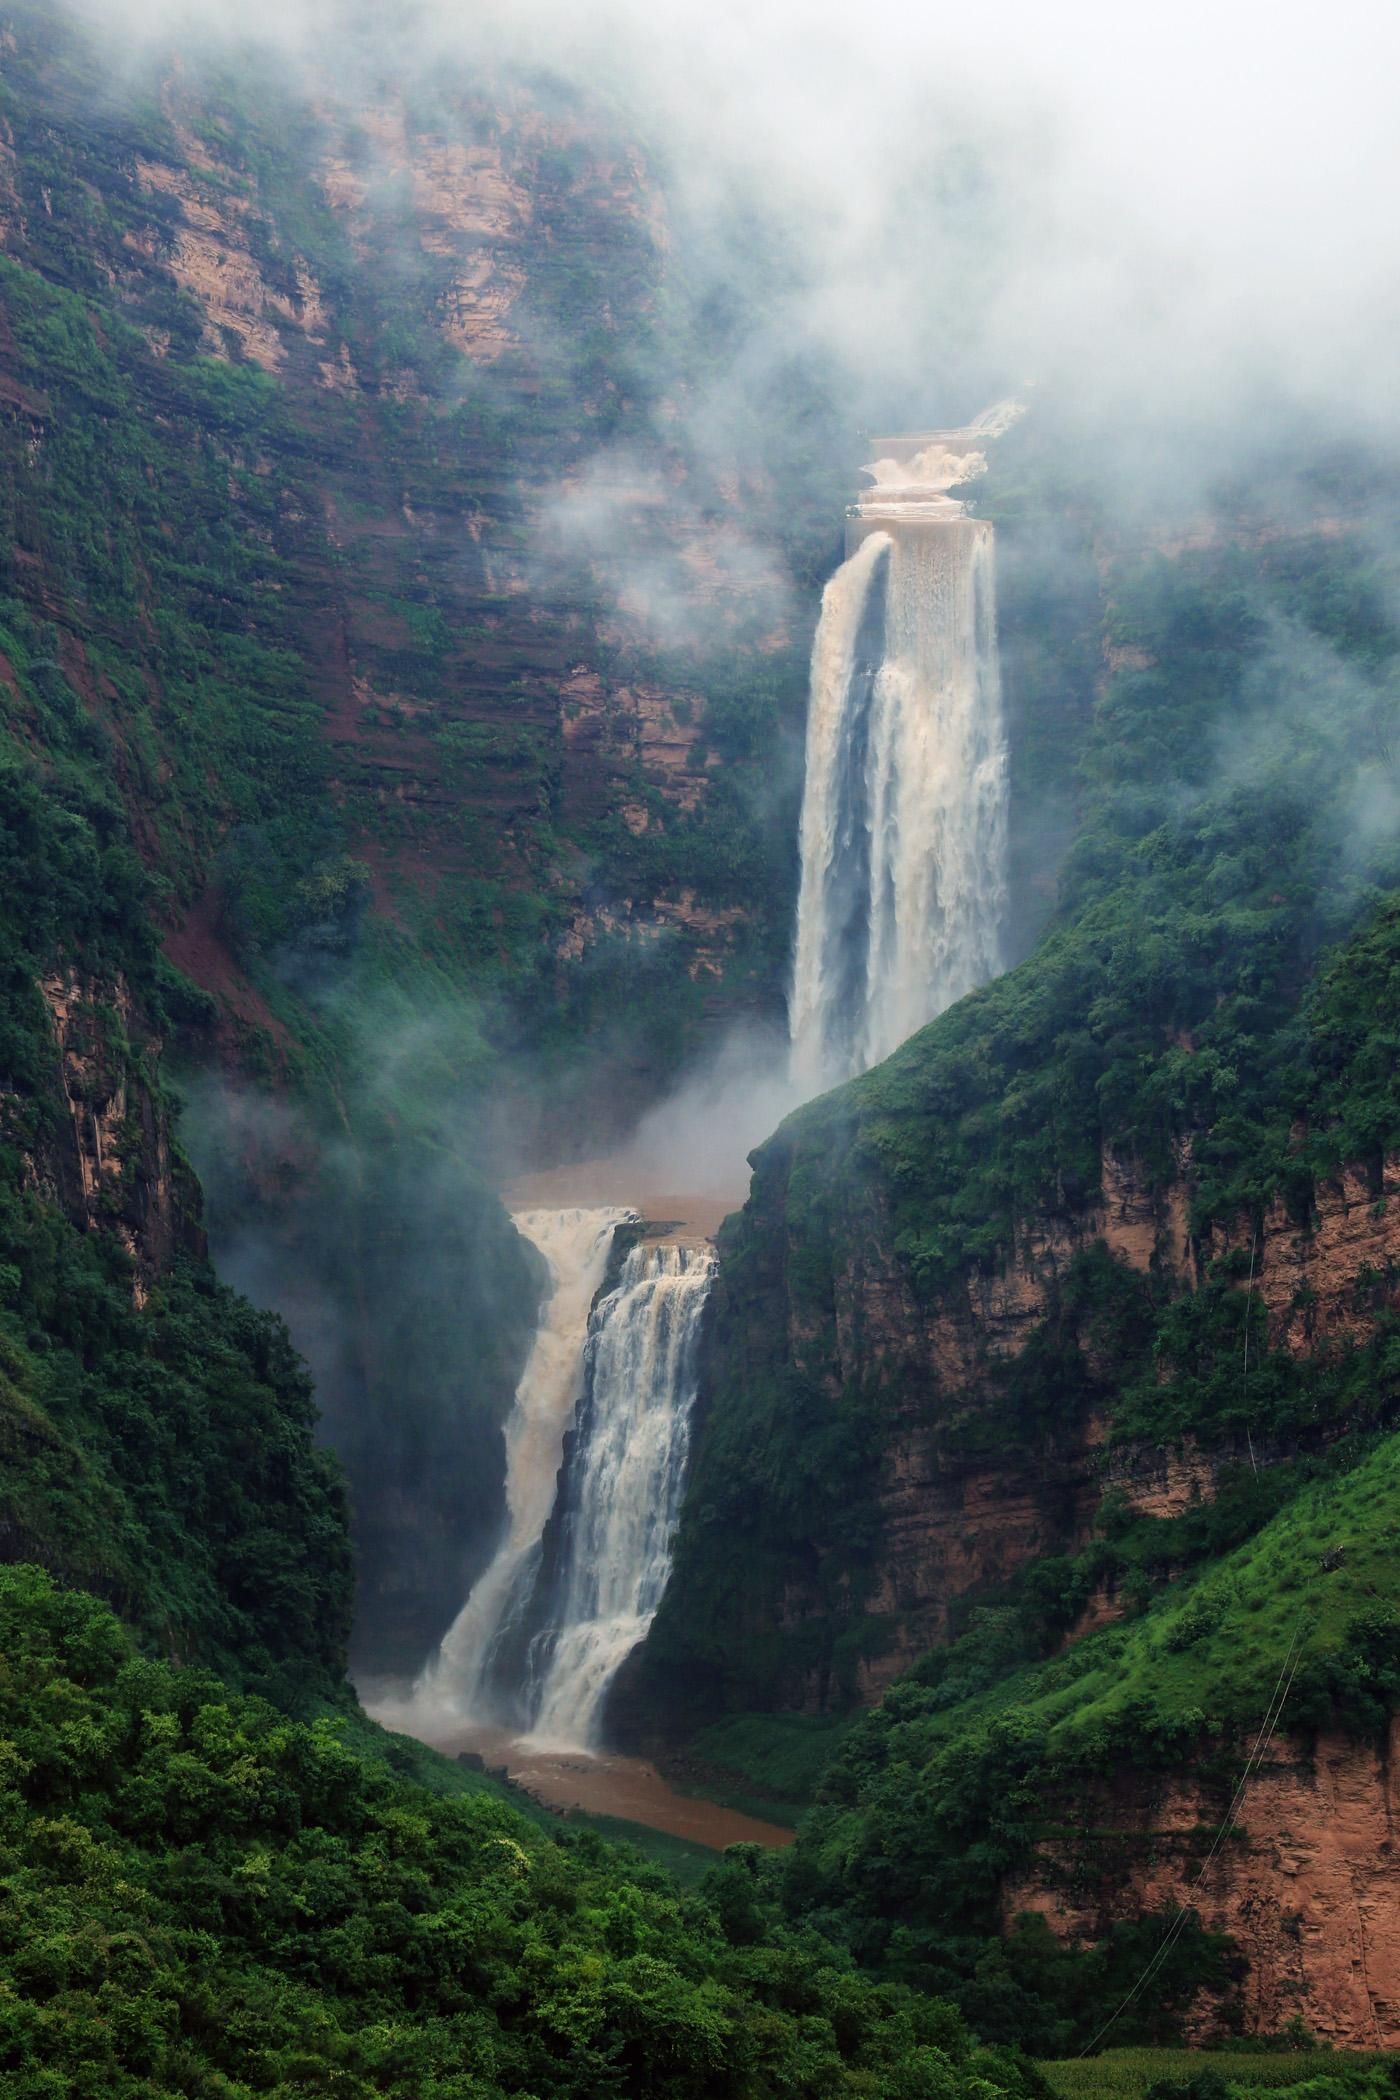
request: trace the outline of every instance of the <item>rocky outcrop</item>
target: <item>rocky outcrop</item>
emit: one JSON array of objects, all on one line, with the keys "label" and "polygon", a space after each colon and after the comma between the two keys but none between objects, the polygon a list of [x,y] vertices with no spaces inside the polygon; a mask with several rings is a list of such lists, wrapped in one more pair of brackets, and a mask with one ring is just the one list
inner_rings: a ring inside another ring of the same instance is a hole
[{"label": "rocky outcrop", "polygon": [[123,978],[105,983],[71,969],[51,974],[40,986],[54,1032],[56,1054],[55,1095],[65,1110],[53,1134],[40,1140],[29,1161],[30,1181],[53,1199],[80,1230],[111,1233],[133,1259],[133,1291],[138,1305],[144,1303],[150,1279],[181,1249],[202,1253],[197,1194],[187,1170],[173,1156],[166,1110],[153,1081],[161,1045],[144,1024]]},{"label": "rocky outcrop", "polygon": [[1246,1220],[1234,1220],[1210,1235],[1209,1254],[1250,1254],[1254,1263],[1241,1280],[1252,1286],[1267,1307],[1270,1341],[1296,1353],[1368,1336],[1380,1312],[1400,1306],[1400,1155],[1391,1155],[1366,1168],[1351,1166],[1314,1184],[1308,1216],[1300,1222],[1280,1196],[1271,1203],[1256,1234]]},{"label": "rocky outcrop", "polygon": [[[1400,1722],[1393,1722],[1382,1746],[1322,1735],[1312,1746],[1280,1740],[1267,1751],[1233,1817],[1230,1832],[1202,1872],[1201,1831],[1218,1829],[1228,1814],[1229,1801],[1184,1777],[1154,1794],[1126,1772],[1103,1798],[1076,1799],[1074,1822],[1096,1832],[1093,1848],[1061,1841],[1043,1846],[1035,1874],[1005,1887],[1002,1908],[1008,1926],[1021,1913],[1037,1912],[1062,1939],[1098,1940],[1118,1921],[1150,1911],[1168,1914],[1189,1903],[1207,1930],[1228,1934],[1246,1963],[1239,1993],[1246,2031],[1275,2035],[1296,2015],[1322,2040],[1344,2049],[1400,2047],[1400,1909],[1395,1900],[1397,1813],[1395,1770]],[[1214,2008],[1205,2000],[1195,2006],[1188,2034],[1199,2040],[1212,2031]]]},{"label": "rocky outcrop", "polygon": [[[1028,1438],[1001,1430],[1008,1368],[1057,1315],[1059,1295],[1073,1259],[1098,1243],[1129,1266],[1188,1279],[1194,1269],[1184,1185],[1153,1192],[1133,1163],[1105,1151],[1099,1198],[1078,1214],[1025,1220],[1007,1259],[993,1270],[974,1272],[933,1302],[921,1298],[895,1248],[896,1233],[879,1197],[866,1189],[860,1217],[844,1224],[830,1281],[829,1322],[814,1328],[808,1303],[736,1302],[735,1285],[722,1273],[717,1320],[741,1326],[749,1317],[782,1318],[785,1351],[833,1393],[879,1390],[882,1423],[872,1517],[881,1543],[859,1607],[884,1629],[859,1666],[858,1687],[870,1699],[918,1655],[947,1638],[962,1600],[999,1587],[1031,1561],[1082,1546],[1109,1484],[1151,1514],[1173,1513],[1211,1489],[1216,1463],[1168,1450],[1106,1450],[1110,1390],[1096,1389],[1093,1335],[1078,1336],[1084,1384],[1077,1407]],[[781,1176],[755,1183],[753,1228],[772,1249],[788,1238]],[[789,1634],[831,1605],[820,1589],[798,1579],[787,1584],[780,1617]],[[821,1705],[832,1688],[820,1665],[786,1688],[786,1701]]]},{"label": "rocky outcrop", "polygon": [[304,262],[294,262],[280,284],[271,282],[268,268],[255,257],[251,243],[249,199],[239,195],[233,172],[212,159],[190,133],[178,134],[187,156],[182,166],[138,160],[137,175],[143,189],[168,201],[175,221],[163,239],[156,229],[126,235],[132,253],[167,269],[177,285],[195,301],[204,316],[204,346],[213,356],[227,357],[231,352],[269,372],[277,372],[286,360],[285,332],[296,331],[316,346],[324,345],[325,314],[320,289]]}]

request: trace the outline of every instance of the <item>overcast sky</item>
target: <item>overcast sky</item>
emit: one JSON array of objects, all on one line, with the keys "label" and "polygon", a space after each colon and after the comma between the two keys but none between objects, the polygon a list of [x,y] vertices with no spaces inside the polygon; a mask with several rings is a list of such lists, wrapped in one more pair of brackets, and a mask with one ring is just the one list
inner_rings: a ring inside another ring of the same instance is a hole
[{"label": "overcast sky", "polygon": [[[1183,0],[1151,9],[1128,0],[1017,0],[836,7],[827,0],[496,0],[426,0],[411,21],[402,7],[367,10],[392,59],[438,48],[544,64],[605,94],[667,146],[673,182],[701,215],[735,192],[764,198],[804,257],[806,281],[774,322],[837,350],[853,369],[933,397],[977,373],[1074,389],[1086,414],[1157,401],[1224,434],[1263,397],[1369,431],[1400,433],[1400,121],[1400,7],[1395,0]],[[342,45],[331,0],[82,0],[128,42],[177,31],[182,41],[254,32],[334,64]],[[938,415],[977,408],[937,399]]]}]

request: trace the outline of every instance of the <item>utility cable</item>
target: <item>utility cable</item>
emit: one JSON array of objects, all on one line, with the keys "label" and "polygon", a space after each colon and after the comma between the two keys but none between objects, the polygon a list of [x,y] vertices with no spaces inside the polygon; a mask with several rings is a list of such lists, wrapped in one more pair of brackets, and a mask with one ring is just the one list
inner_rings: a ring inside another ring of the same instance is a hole
[{"label": "utility cable", "polygon": [[1247,1759],[1244,1771],[1205,1859],[1201,1864],[1187,1896],[1171,1923],[1165,1936],[1131,1991],[1088,2047],[1094,2047],[1162,1965],[1192,1908],[1191,1898],[1199,1889],[1234,1819],[1248,1784],[1273,1738],[1296,1671],[1296,1663],[1292,1660],[1302,1622],[1301,1614],[1257,1737]]},{"label": "utility cable", "polygon": [[1193,1907],[1192,1899],[1199,1890],[1227,1832],[1232,1826],[1247,1784],[1274,1735],[1294,1675],[1291,1669],[1276,1710],[1272,1701],[1245,1769],[1210,1849],[1200,1867],[1187,1895],[1162,1940],[1137,1981],[1109,2019],[1080,2053],[1081,2057],[1093,2050],[1160,1969],[1179,1936],[1185,1921]]}]

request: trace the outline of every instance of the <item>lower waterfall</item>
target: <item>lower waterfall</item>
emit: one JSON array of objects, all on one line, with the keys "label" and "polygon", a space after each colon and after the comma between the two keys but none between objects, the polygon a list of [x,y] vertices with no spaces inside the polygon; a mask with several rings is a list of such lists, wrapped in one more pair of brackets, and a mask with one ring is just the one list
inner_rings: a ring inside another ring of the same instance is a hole
[{"label": "lower waterfall", "polygon": [[568,1507],[565,1512],[557,1613],[538,1646],[547,1657],[539,1689],[532,1733],[541,1744],[595,1748],[605,1695],[621,1663],[645,1636],[665,1589],[684,1486],[694,1400],[701,1315],[716,1268],[709,1248],[643,1245],[628,1253],[620,1285],[599,1306],[593,1320]]},{"label": "lower waterfall", "polygon": [[544,1257],[550,1278],[536,1333],[505,1428],[507,1521],[503,1538],[415,1687],[414,1699],[429,1707],[445,1707],[476,1720],[496,1719],[500,1700],[492,1684],[492,1662],[503,1633],[531,1596],[543,1535],[553,1508],[564,1443],[581,1393],[584,1352],[594,1298],[604,1282],[615,1233],[636,1214],[621,1208],[518,1212],[513,1223]]},{"label": "lower waterfall", "polygon": [[626,1254],[616,1286],[600,1299],[618,1228],[639,1221],[630,1209],[573,1209],[516,1213],[515,1224],[545,1258],[550,1275],[538,1329],[505,1429],[507,1524],[496,1551],[398,1716],[455,1716],[480,1727],[532,1728],[541,1742],[573,1748],[593,1748],[608,1687],[624,1659],[645,1635],[665,1589],[685,1479],[701,1317],[716,1265],[709,1247],[640,1244]]}]

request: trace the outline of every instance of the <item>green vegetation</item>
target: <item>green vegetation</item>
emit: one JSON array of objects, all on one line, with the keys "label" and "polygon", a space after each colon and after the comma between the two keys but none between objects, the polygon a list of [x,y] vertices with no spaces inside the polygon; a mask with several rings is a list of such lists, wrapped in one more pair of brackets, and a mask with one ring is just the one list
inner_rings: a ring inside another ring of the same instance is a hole
[{"label": "green vegetation", "polygon": [[1044,2062],[1039,2067],[1058,2100],[1145,2100],[1149,2093],[1164,2100],[1251,2100],[1256,2094],[1306,2092],[1312,2100],[1345,2100],[1353,2093],[1360,2100],[1384,2100],[1395,2088],[1397,2059],[1386,2054],[1348,2053],[1345,2057],[1304,2043],[1283,2053],[1266,2050],[1194,2051],[1154,2049],[1113,2049],[1093,2057]]},{"label": "green vegetation", "polygon": [[[1392,1437],[1341,1479],[1306,1489],[1256,1537],[1191,1580],[1160,1593],[1142,1615],[1081,1640],[1061,1656],[1024,1666],[1001,1614],[979,1614],[959,1642],[926,1658],[847,1734],[803,1826],[789,1868],[789,1898],[830,1925],[837,1914],[865,1957],[908,1978],[946,1989],[958,1964],[958,1935],[992,1930],[1002,1877],[1030,1867],[1040,1843],[1067,1825],[1093,1828],[1100,1795],[1106,1829],[1096,1831],[1097,1863],[1084,1871],[1109,1880],[1131,1862],[1134,1840],[1112,1836],[1108,1787],[1122,1768],[1167,1774],[1188,1761],[1224,1820],[1235,1780],[1281,1685],[1287,1690],[1285,1727],[1295,1735],[1338,1726],[1375,1738],[1400,1698],[1400,1619],[1393,1573],[1400,1518],[1400,1439]],[[1208,1824],[1188,1842],[1187,1857],[1203,1852],[1213,1834]],[[1007,2024],[1018,2039],[1031,2039],[1014,2016]],[[1036,2017],[1065,2017],[1052,2004]]]},{"label": "green vegetation", "polygon": [[590,1834],[548,1836],[481,1790],[445,1799],[349,1749],[333,1720],[303,1725],[201,1673],[139,1659],[107,1611],[22,1568],[0,1572],[0,2068],[14,2100],[150,2100],[172,2094],[236,2096],[321,2089],[415,2100],[491,2100],[494,2095],[690,2095],[741,2100],[816,2091],[853,2100],[1040,2100],[1043,2084],[1009,2054],[976,2049],[949,2006],[864,1981],[800,1933],[755,1938],[721,1879],[713,1898],[682,1895],[660,1871],[626,1861]]},{"label": "green vegetation", "polygon": [[256,1311],[196,1265],[181,1263],[134,1309],[132,1264],[110,1239],[80,1236],[31,1197],[0,1189],[0,1529],[10,1550],[40,1556],[64,1577],[109,1596],[150,1639],[291,1703],[338,1689],[349,1629],[351,1580],[340,1469],[310,1442],[314,1415],[310,1382],[279,1320]]},{"label": "green vegetation", "polygon": [[836,1751],[849,1721],[824,1715],[754,1713],[733,1716],[699,1732],[690,1747],[703,1766],[705,1794],[742,1810],[776,1822],[796,1824]]}]

